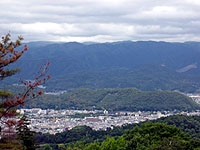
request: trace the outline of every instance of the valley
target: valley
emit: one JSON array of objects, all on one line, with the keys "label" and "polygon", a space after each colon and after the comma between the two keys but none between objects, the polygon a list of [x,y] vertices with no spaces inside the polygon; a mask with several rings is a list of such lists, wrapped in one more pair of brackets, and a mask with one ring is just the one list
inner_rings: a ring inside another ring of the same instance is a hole
[{"label": "valley", "polygon": [[45,133],[54,134],[66,131],[66,130],[70,130],[75,127],[78,126],[87,126],[94,130],[102,130],[107,131],[105,130],[113,129],[114,126],[119,127],[124,126],[129,124],[138,123],[151,120],[155,120],[162,117],[167,117],[173,115],[179,115],[196,116],[200,116],[200,111],[187,112],[171,111],[161,111],[163,112],[157,111],[148,111],[142,112],[140,111],[136,112],[120,111],[114,112],[110,112],[106,110],[95,110],[91,111],[83,110],[56,110],[50,109],[44,110],[37,108],[34,108],[30,109],[21,109],[17,111],[19,111],[21,115],[26,114],[27,117],[30,118],[31,123],[30,128],[33,131]]}]

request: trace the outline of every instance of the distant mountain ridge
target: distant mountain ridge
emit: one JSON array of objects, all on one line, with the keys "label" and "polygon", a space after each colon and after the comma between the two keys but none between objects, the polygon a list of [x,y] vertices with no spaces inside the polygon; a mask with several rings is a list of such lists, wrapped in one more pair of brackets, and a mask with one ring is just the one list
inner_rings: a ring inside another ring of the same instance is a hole
[{"label": "distant mountain ridge", "polygon": [[[50,71],[48,72],[52,75],[52,79],[48,83],[48,87],[52,89],[53,88],[59,90],[73,88],[80,88],[84,87],[89,88],[117,88],[136,87],[143,90],[178,90],[182,91],[193,92],[199,89],[200,85],[200,42],[171,43],[167,42],[141,41],[135,42],[127,41],[122,42],[106,43],[97,43],[87,44],[74,42],[64,43],[40,42],[35,42],[29,43],[29,50],[18,63],[12,65],[17,66],[23,70],[18,76],[22,76],[27,79],[30,79],[40,65],[48,61],[51,61]],[[195,63],[195,67],[193,66],[185,69],[181,71],[182,68]]]}]

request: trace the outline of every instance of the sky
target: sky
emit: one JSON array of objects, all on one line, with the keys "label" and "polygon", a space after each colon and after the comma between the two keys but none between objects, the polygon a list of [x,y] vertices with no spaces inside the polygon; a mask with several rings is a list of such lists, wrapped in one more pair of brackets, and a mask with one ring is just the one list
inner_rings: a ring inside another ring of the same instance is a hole
[{"label": "sky", "polygon": [[67,42],[71,41],[84,42],[106,42],[125,41],[129,40],[134,41],[146,41],[150,40],[155,41],[183,42],[188,41],[200,41],[200,0],[0,0],[0,36],[4,36],[6,33],[10,32],[13,38],[15,38],[20,35],[24,36],[25,41],[58,41]]}]

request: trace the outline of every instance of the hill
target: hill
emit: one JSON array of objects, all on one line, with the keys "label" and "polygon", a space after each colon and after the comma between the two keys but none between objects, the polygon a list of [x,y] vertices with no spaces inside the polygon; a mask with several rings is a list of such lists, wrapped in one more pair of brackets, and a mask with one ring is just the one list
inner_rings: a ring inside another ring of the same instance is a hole
[{"label": "hill", "polygon": [[13,79],[9,79],[9,81],[4,81],[4,84],[8,84],[8,82],[17,83],[20,76],[24,77],[26,79],[30,79],[37,70],[41,64],[42,64],[50,60],[51,64],[49,73],[52,75],[52,79],[47,84],[47,90],[62,90],[76,88],[92,88],[96,89],[107,88],[120,88],[135,87],[142,90],[177,90],[185,92],[194,92],[198,90],[200,86],[200,68],[199,70],[200,62],[200,43],[196,42],[177,43],[159,42],[148,41],[140,42],[129,42],[101,43],[88,44],[72,42],[68,43],[35,42],[29,43],[29,50],[18,63],[13,65],[22,69],[21,73]]},{"label": "hill", "polygon": [[45,95],[41,97],[36,101],[32,101],[25,106],[29,108],[34,107],[57,109],[104,109],[112,111],[143,111],[166,110],[174,110],[189,111],[193,110],[200,109],[200,105],[197,104],[190,98],[177,92],[163,91],[143,91],[133,88],[126,88],[124,89],[103,89],[99,90],[85,89],[80,89],[74,90],[58,96],[49,95]]}]

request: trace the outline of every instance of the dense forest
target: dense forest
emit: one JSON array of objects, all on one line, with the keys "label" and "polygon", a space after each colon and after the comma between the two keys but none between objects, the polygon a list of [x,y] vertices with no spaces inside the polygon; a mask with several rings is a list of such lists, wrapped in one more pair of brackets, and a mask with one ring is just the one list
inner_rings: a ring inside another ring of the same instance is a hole
[{"label": "dense forest", "polygon": [[27,103],[26,108],[37,107],[45,109],[91,109],[105,109],[111,111],[143,111],[166,110],[175,110],[188,111],[195,110],[200,108],[200,106],[194,102],[191,98],[177,92],[163,91],[143,91],[133,88],[126,88],[124,89],[103,89],[99,90],[85,89],[77,89],[72,91],[68,91],[67,93],[60,95],[56,96],[50,95],[44,95],[37,100]]},{"label": "dense forest", "polygon": [[[105,131],[95,131],[90,128],[86,126],[78,127],[73,128],[72,130],[66,131],[62,133],[58,133],[54,135],[46,134],[37,134],[36,139],[36,143],[40,144],[42,149],[46,147],[51,147],[55,149],[59,149],[59,147],[67,147],[73,149],[91,149],[93,146],[101,148],[107,145],[112,144],[116,149],[120,149],[121,146],[125,148],[125,147],[140,146],[150,148],[156,146],[158,150],[163,145],[168,146],[166,145],[170,145],[164,142],[170,142],[174,143],[171,146],[178,149],[192,149],[200,147],[200,116],[190,116],[179,115],[175,116],[170,116],[165,118],[161,118],[153,121],[147,121],[142,123],[136,124],[128,124],[121,127],[115,127],[112,129],[108,129]],[[47,143],[43,145],[42,143]],[[174,126],[167,126],[172,125]]]},{"label": "dense forest", "polygon": [[199,47],[200,43],[196,42],[175,43],[146,41],[147,42],[135,42],[123,41],[125,42],[104,43],[86,44],[73,42],[67,43],[36,42],[28,43],[30,49],[20,61],[12,65],[13,67],[18,66],[22,71],[16,76],[2,82],[6,85],[14,83],[18,83],[19,77],[23,77],[25,79],[30,79],[37,70],[37,66],[41,65],[47,61],[51,62],[50,74],[52,75],[52,79],[47,84],[47,90],[62,90],[78,88],[92,88],[96,89],[109,88],[124,88],[135,87],[142,90],[178,90],[182,92],[195,92],[199,90],[200,82],[199,76],[200,54]]}]

